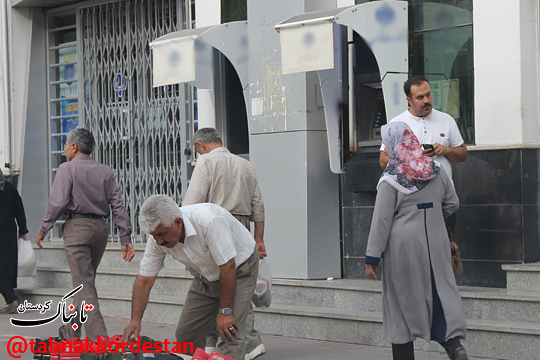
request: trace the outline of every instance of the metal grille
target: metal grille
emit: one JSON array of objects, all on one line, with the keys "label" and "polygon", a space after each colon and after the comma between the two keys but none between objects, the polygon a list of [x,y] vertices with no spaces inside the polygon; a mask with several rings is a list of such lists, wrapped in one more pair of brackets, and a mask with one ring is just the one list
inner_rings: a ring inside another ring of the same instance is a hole
[{"label": "metal grille", "polygon": [[[162,0],[146,1],[140,0],[103,4],[79,10],[81,61],[85,77],[82,119],[96,136],[96,150],[94,156],[97,161],[108,165],[113,169],[137,238],[141,241],[137,218],[141,206],[145,199],[154,194],[167,194],[180,204],[182,191],[187,185],[187,168],[182,154],[189,129],[186,125],[191,117],[191,93],[185,85],[178,85],[152,88],[152,62],[149,42],[167,33],[191,27],[191,2]],[[117,239],[116,231],[111,223],[111,238]]]},{"label": "metal grille", "polygon": [[[76,18],[75,14],[63,14],[49,17],[47,27],[47,44],[48,52],[47,61],[49,70],[47,75],[48,83],[49,114],[48,129],[50,137],[49,148],[49,183],[52,184],[58,168],[61,163],[66,161],[64,150],[64,145],[67,133],[78,126],[79,122],[78,99],[79,88],[78,83],[77,33]],[[61,229],[65,220],[59,219],[51,231],[51,239],[61,239]]]}]

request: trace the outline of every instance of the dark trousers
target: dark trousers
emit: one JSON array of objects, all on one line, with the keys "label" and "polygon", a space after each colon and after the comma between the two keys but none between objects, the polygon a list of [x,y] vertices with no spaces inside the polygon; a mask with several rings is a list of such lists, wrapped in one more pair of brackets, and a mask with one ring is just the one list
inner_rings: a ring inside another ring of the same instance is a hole
[{"label": "dark trousers", "polygon": [[456,213],[458,212],[454,212],[454,213],[445,219],[445,223],[449,228],[453,235],[455,233],[456,217],[457,219]]},{"label": "dark trousers", "polygon": [[4,297],[6,304],[6,305],[9,304],[13,303],[14,301],[18,301],[19,299],[15,293],[13,289],[12,289],[5,292],[2,292],[2,296]]},{"label": "dark trousers", "polygon": [[[393,360],[415,360],[414,354],[413,341],[403,344],[392,344],[392,350]],[[459,338],[452,338],[445,342],[439,342],[445,349],[447,353],[449,358],[453,360],[455,359],[455,353],[456,349],[462,346]]]},{"label": "dark trousers", "polygon": [[[93,305],[93,310],[84,312],[88,318],[84,324],[86,336],[92,341],[96,341],[98,335],[107,336],[107,332],[102,314],[101,315],[95,283],[96,272],[105,250],[108,239],[108,227],[105,220],[81,218],[82,219],[71,219],[66,221],[63,233],[65,253],[70,267],[73,289],[82,284],[83,288],[71,299],[66,300],[69,307],[70,301],[75,306],[74,310],[78,313],[65,327],[63,335],[66,339],[81,337],[80,307],[83,301],[88,305]],[[73,330],[73,324],[78,325]]]}]

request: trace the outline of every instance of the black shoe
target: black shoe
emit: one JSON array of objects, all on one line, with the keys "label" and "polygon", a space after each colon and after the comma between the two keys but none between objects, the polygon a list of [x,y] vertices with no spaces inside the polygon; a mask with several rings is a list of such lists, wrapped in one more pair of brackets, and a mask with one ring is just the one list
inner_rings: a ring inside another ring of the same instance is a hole
[{"label": "black shoe", "polygon": [[0,313],[3,314],[13,314],[17,313],[17,309],[19,305],[19,301],[17,300],[16,300],[11,303],[5,306],[5,308],[1,309],[0,308]]},{"label": "black shoe", "polygon": [[460,347],[456,349],[455,354],[455,360],[467,360],[469,359],[466,351],[463,347]]},{"label": "black shoe", "polygon": [[65,338],[63,333],[65,328],[65,325],[61,325],[58,330],[59,336],[60,339],[62,340],[66,340],[66,338]]}]

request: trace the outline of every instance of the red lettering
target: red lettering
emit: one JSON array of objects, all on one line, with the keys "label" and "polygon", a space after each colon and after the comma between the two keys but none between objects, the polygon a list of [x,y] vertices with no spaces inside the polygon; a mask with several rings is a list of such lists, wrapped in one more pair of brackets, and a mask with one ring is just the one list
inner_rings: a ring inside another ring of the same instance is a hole
[{"label": "red lettering", "polygon": [[101,337],[98,336],[97,341],[97,352],[101,354],[106,353],[107,351],[106,347],[106,343],[105,342],[101,342]]},{"label": "red lettering", "polygon": [[85,352],[84,347],[84,343],[81,342],[83,341],[76,341],[74,344],[73,349],[74,347],[73,352],[80,354],[84,353]]},{"label": "red lettering", "polygon": [[47,343],[43,342],[40,342],[39,345],[36,350],[35,353],[42,354],[48,354],[49,352],[47,348]]},{"label": "red lettering", "polygon": [[85,340],[84,345],[85,351],[82,352],[87,353],[95,353],[95,350],[93,346],[92,347],[93,343],[88,342],[88,337],[86,337]]},{"label": "red lettering", "polygon": [[[137,340],[133,342],[131,342],[129,348],[131,353],[139,353],[141,352],[141,348],[140,337],[137,337]],[[134,347],[135,345],[135,349]]]},{"label": "red lettering", "polygon": [[123,353],[127,352],[124,350],[126,350],[126,346],[127,346],[129,350],[129,342],[123,342],[123,341],[119,344],[121,344],[121,352]]},{"label": "red lettering", "polygon": [[119,347],[118,343],[113,341],[114,342],[109,343],[108,345],[108,349],[110,353],[115,353],[119,352]]},{"label": "red lettering", "polygon": [[149,353],[153,351],[151,351],[152,345],[152,344],[148,342],[146,342],[142,344],[142,352],[145,353]]},{"label": "red lettering", "polygon": [[181,343],[177,342],[174,342],[172,352],[175,353],[183,354],[184,353],[182,349]]},{"label": "red lettering", "polygon": [[49,337],[49,349],[51,354],[55,353],[59,353],[60,352],[60,348],[61,346],[59,342],[53,341],[52,337]]},{"label": "red lettering", "polygon": [[[184,350],[183,348],[184,352],[183,353],[189,354],[193,354],[194,352],[194,344],[191,342],[183,342]],[[186,347],[186,345],[190,345],[190,349],[189,352],[187,352]]]},{"label": "red lettering", "polygon": [[155,342],[154,345],[154,351],[152,352],[156,353],[160,353],[164,351],[163,350],[161,346],[161,342]]},{"label": "red lettering", "polygon": [[30,342],[30,349],[32,353],[35,353],[34,346],[36,343],[34,339],[33,338]]},{"label": "red lettering", "polygon": [[170,343],[166,338],[163,343],[164,347],[164,351],[167,353],[169,353],[168,346]]},{"label": "red lettering", "polygon": [[72,353],[73,351],[72,347],[72,343],[67,341],[62,340],[61,343],[61,352],[68,353]]}]

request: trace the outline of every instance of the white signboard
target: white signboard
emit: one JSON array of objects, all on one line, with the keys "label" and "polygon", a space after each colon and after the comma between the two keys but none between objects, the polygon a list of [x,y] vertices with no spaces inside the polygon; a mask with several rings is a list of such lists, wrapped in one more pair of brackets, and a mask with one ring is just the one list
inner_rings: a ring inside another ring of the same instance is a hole
[{"label": "white signboard", "polygon": [[176,84],[195,80],[194,37],[183,37],[178,39],[165,40],[158,42],[150,43],[153,53],[153,87]]},{"label": "white signboard", "polygon": [[333,22],[323,22],[323,23],[297,27],[281,29],[280,33],[282,60],[282,74],[289,74],[293,73],[329,69],[334,67]]}]

